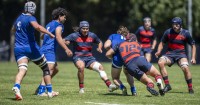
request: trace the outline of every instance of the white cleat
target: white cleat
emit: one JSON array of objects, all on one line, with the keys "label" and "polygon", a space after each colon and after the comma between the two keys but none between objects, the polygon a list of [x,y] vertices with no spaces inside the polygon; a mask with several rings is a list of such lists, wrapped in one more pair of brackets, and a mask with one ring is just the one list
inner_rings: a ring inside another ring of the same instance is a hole
[{"label": "white cleat", "polygon": [[15,99],[18,100],[22,100],[23,99],[19,89],[17,87],[13,87],[12,90],[13,91],[15,95]]},{"label": "white cleat", "polygon": [[111,84],[110,86],[109,84],[108,90],[109,92],[113,92],[113,91],[118,89],[119,88],[115,85]]},{"label": "white cleat", "polygon": [[80,94],[83,94],[84,92],[84,88],[81,88],[79,91]]}]

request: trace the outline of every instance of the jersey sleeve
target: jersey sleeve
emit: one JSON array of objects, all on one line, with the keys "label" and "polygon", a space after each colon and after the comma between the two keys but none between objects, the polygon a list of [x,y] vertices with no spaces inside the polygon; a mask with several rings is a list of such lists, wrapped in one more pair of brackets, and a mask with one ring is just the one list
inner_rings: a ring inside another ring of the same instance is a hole
[{"label": "jersey sleeve", "polygon": [[112,41],[113,39],[113,35],[111,35],[108,37],[109,38],[107,39]]},{"label": "jersey sleeve", "polygon": [[74,41],[75,39],[75,34],[73,33],[69,35],[64,38],[65,40],[70,41]]},{"label": "jersey sleeve", "polygon": [[157,38],[156,33],[154,28],[152,31],[153,32],[153,36],[152,39],[155,40]]},{"label": "jersey sleeve", "polygon": [[167,43],[168,39],[167,35],[168,35],[169,32],[167,31],[165,31],[161,39],[161,42],[166,43]]},{"label": "jersey sleeve", "polygon": [[29,19],[30,22],[36,21],[37,22],[36,18],[33,16],[32,15]]},{"label": "jersey sleeve", "polygon": [[187,30],[186,35],[186,37],[188,44],[193,45],[195,44],[195,42],[189,32]]},{"label": "jersey sleeve", "polygon": [[94,38],[94,43],[98,43],[97,44],[101,42],[100,38],[95,34],[93,34]]}]

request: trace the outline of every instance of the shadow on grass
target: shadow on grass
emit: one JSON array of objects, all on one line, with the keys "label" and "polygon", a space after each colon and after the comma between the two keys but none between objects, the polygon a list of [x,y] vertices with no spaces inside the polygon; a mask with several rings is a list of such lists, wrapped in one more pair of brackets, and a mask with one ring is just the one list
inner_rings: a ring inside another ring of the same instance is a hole
[{"label": "shadow on grass", "polygon": [[99,94],[99,95],[112,96],[133,96],[131,95],[124,95],[117,93],[107,93],[103,94]]}]

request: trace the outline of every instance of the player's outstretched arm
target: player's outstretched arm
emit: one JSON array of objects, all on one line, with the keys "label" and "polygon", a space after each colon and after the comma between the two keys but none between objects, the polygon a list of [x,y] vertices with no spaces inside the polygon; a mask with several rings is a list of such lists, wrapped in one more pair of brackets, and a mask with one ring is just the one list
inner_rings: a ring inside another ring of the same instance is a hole
[{"label": "player's outstretched arm", "polygon": [[44,27],[40,25],[35,21],[34,21],[32,22],[31,23],[31,24],[37,31],[47,34],[52,38],[56,37],[51,33],[52,32],[47,31]]}]

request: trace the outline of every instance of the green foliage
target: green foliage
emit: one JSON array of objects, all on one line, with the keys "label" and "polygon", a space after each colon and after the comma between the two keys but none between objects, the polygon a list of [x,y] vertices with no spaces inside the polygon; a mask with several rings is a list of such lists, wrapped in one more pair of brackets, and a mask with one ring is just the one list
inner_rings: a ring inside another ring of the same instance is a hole
[{"label": "green foliage", "polygon": [[[135,97],[130,95],[129,85],[127,83],[125,77],[123,73],[121,75],[121,79],[126,87],[127,87],[129,96],[122,96],[121,90],[117,90],[112,93],[109,93],[105,84],[99,77],[98,73],[85,69],[85,94],[79,94],[78,89],[77,70],[72,62],[58,62],[59,68],[59,73],[54,77],[52,82],[53,84],[53,89],[60,92],[60,96],[50,99],[46,97],[39,97],[33,94],[35,90],[39,84],[42,76],[42,71],[37,66],[32,63],[29,63],[28,72],[22,83],[21,88],[21,92],[23,96],[24,100],[18,101],[13,100],[14,96],[11,90],[14,83],[14,79],[17,72],[17,68],[16,63],[1,62],[0,65],[1,68],[0,73],[0,84],[1,82],[0,89],[0,105],[97,105],[95,104],[102,105],[199,105],[200,101],[200,94],[199,89],[200,91],[199,70],[198,72],[199,65],[193,66],[190,67],[193,77],[193,83],[195,94],[193,95],[188,94],[187,86],[185,82],[183,74],[179,67],[175,65],[170,68],[166,67],[169,73],[169,77],[172,88],[172,90],[163,97],[161,96],[156,97],[151,95],[146,89],[145,85],[136,80],[135,85],[137,88],[138,96]],[[111,79],[110,72],[111,63],[102,63],[110,79]]]}]

